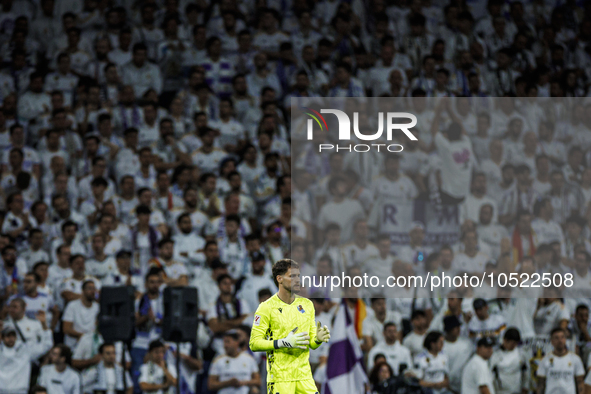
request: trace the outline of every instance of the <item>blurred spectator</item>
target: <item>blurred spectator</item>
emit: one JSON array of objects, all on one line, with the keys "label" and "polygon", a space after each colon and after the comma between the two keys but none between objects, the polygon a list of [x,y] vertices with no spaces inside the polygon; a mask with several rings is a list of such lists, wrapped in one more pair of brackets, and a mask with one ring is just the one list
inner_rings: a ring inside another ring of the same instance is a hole
[{"label": "blurred spectator", "polygon": [[50,350],[49,357],[50,364],[43,366],[38,379],[39,384],[47,388],[47,393],[57,393],[62,392],[70,394],[81,394],[81,378],[77,371],[71,368],[72,357],[72,353],[69,347],[64,344],[58,344]]},{"label": "blurred spectator", "polygon": [[177,378],[177,373],[174,366],[168,365],[165,360],[165,347],[163,343],[158,340],[150,342],[146,359],[146,362],[142,365],[140,369],[139,386],[144,393],[149,392],[155,392],[158,394],[170,393],[176,384]]},{"label": "blurred spectator", "polygon": [[0,362],[2,366],[0,376],[2,387],[6,390],[21,394],[27,393],[29,387],[32,363],[47,352],[53,345],[53,341],[51,332],[46,325],[44,313],[40,313],[37,317],[42,327],[41,335],[39,341],[30,341],[17,344],[17,331],[15,327],[9,323],[6,324],[0,323],[2,339],[2,342]]}]

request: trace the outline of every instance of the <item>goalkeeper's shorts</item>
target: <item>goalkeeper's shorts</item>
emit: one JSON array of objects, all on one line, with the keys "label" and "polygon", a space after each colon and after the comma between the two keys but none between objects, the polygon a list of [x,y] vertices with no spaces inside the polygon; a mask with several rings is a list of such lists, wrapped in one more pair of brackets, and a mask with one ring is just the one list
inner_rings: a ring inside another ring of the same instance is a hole
[{"label": "goalkeeper's shorts", "polygon": [[315,383],[313,379],[307,379],[307,380],[267,383],[267,394],[318,394],[318,390]]}]

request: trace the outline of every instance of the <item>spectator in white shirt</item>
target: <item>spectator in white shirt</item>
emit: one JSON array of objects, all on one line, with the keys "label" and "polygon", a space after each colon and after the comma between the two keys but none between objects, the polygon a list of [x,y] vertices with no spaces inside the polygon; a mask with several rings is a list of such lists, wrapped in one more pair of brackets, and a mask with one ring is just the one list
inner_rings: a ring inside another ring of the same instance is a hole
[{"label": "spectator in white shirt", "polygon": [[531,171],[527,165],[520,165],[515,168],[515,177],[516,181],[512,185],[504,194],[499,207],[499,223],[508,226],[515,224],[517,214],[522,210],[531,211],[535,202],[540,196],[532,186],[531,177]]},{"label": "spectator in white shirt", "polygon": [[493,221],[493,207],[489,204],[484,204],[480,209],[479,222],[477,226],[477,233],[479,241],[490,248],[492,258],[497,259],[501,253],[501,244],[505,238],[509,238],[509,234],[505,226],[503,226]]},{"label": "spectator in white shirt", "polygon": [[495,388],[496,393],[501,394],[524,393],[529,391],[530,377],[529,361],[526,355],[518,346],[522,340],[519,331],[515,328],[508,328],[504,335],[502,345],[492,356],[489,362],[493,373]]},{"label": "spectator in white shirt", "polygon": [[169,286],[187,286],[189,274],[184,264],[174,260],[174,241],[169,238],[164,238],[158,242],[158,257],[155,257],[149,260],[148,265],[162,268],[163,272],[164,283]]},{"label": "spectator in white shirt", "polygon": [[209,122],[210,127],[219,131],[219,135],[216,144],[228,152],[232,153],[236,152],[239,148],[245,144],[246,140],[245,131],[241,123],[234,119],[233,115],[234,109],[233,101],[229,98],[221,98],[219,106],[219,120],[214,122]]},{"label": "spectator in white shirt", "polygon": [[363,84],[361,80],[352,76],[353,71],[351,65],[347,63],[340,63],[336,69],[334,82],[332,83],[332,87],[329,92],[329,97],[365,97],[365,92]]},{"label": "spectator in white shirt", "polygon": [[494,339],[499,339],[506,328],[506,323],[501,314],[490,314],[488,304],[483,298],[476,298],[473,302],[474,312],[475,310],[475,316],[471,318],[468,324],[468,329],[470,337],[474,338],[491,337]]},{"label": "spectator in white shirt", "polygon": [[[42,336],[42,324],[36,318],[39,312],[32,314],[32,318],[26,315],[26,304],[23,298],[13,298],[8,304],[7,310],[8,314],[6,319],[6,323],[12,325],[18,334],[17,341],[25,343],[33,342],[35,343],[39,341]],[[45,319],[45,311],[40,311]]]},{"label": "spectator in white shirt", "polygon": [[213,390],[220,394],[247,394],[252,392],[251,389],[260,387],[260,378],[258,366],[252,356],[246,352],[241,351],[239,345],[239,335],[234,329],[225,334],[223,339],[225,354],[214,360],[210,370],[208,385],[209,390]]},{"label": "spectator in white shirt", "polygon": [[410,322],[412,326],[412,330],[405,336],[402,342],[403,345],[410,350],[413,357],[420,353],[423,349],[424,340],[427,334],[428,326],[429,328],[428,321],[426,314],[423,310],[413,310],[410,318]]},{"label": "spectator in white shirt", "polygon": [[49,114],[51,109],[51,100],[50,95],[43,91],[44,81],[43,74],[36,72],[30,75],[28,91],[18,98],[18,111],[19,117],[25,121],[29,121],[37,118],[43,114]]},{"label": "spectator in white shirt", "polygon": [[47,394],[81,394],[81,379],[79,373],[71,367],[72,356],[72,352],[70,348],[63,344],[57,344],[49,353],[50,364],[43,366],[38,379],[38,383],[47,389]]},{"label": "spectator in white shirt", "polygon": [[328,188],[332,197],[332,201],[322,206],[318,215],[317,227],[321,230],[324,231],[330,223],[337,223],[341,229],[341,242],[347,242],[352,239],[353,227],[356,220],[364,216],[364,210],[359,202],[346,197],[347,189],[347,181],[341,176],[335,176],[329,182]]},{"label": "spectator in white shirt", "polygon": [[[412,65],[408,55],[397,53],[395,47],[390,40],[386,40],[382,39],[381,44],[380,58],[375,67],[369,72],[368,81],[368,88],[372,89],[372,94],[377,97],[388,91],[389,85],[388,80],[394,70],[408,73],[412,69]],[[422,75],[413,80],[413,88],[422,88],[427,91],[430,89],[429,80],[426,87],[422,85],[424,79]],[[426,63],[434,69],[434,62],[432,56],[426,56],[422,62],[424,66]]]},{"label": "spectator in white shirt", "polygon": [[398,258],[405,262],[411,263],[415,272],[423,273],[425,268],[425,262],[427,258],[433,251],[431,247],[425,245],[425,226],[420,221],[415,221],[410,224],[409,239],[409,244],[400,246],[396,251],[396,254]]},{"label": "spectator in white shirt", "polygon": [[155,105],[151,103],[146,103],[143,107],[143,118],[141,126],[139,128],[138,141],[140,145],[144,146],[149,145],[157,141],[160,136],[159,127],[157,119],[157,109]]},{"label": "spectator in white shirt", "polygon": [[278,53],[280,45],[283,42],[289,41],[289,37],[284,32],[279,29],[279,24],[281,17],[278,11],[270,8],[263,9],[261,18],[260,29],[255,36],[252,44],[259,49],[266,52],[269,56],[278,57]]},{"label": "spectator in white shirt", "polygon": [[188,266],[192,265],[200,265],[205,261],[205,257],[202,252],[206,242],[194,229],[190,212],[182,212],[176,220],[179,231],[172,238],[175,244],[174,251],[174,259]]},{"label": "spectator in white shirt", "polygon": [[554,242],[559,242],[562,256],[566,256],[565,241],[563,231],[559,223],[553,220],[554,209],[550,200],[548,197],[537,200],[534,204],[533,209],[533,213],[536,218],[531,221],[531,226],[537,237],[537,241],[541,244],[545,243],[550,244]]},{"label": "spectator in white shirt", "polygon": [[585,392],[584,386],[585,370],[582,362],[579,356],[567,349],[566,342],[566,332],[564,328],[557,327],[552,330],[550,337],[553,351],[545,356],[540,362],[536,373],[537,379],[537,394],[565,393]]},{"label": "spectator in white shirt", "polygon": [[462,373],[465,366],[472,355],[474,347],[473,343],[469,340],[461,335],[461,330],[462,324],[459,318],[454,315],[450,315],[443,318],[443,323],[445,331],[445,340],[443,348],[443,352],[448,357],[449,381],[449,389],[455,392],[460,392],[461,387]]},{"label": "spectator in white shirt", "polygon": [[59,311],[58,307],[54,305],[54,300],[52,296],[40,291],[38,287],[41,281],[41,279],[39,275],[33,272],[27,272],[23,281],[23,287],[24,293],[21,297],[26,304],[26,308],[25,313],[29,318],[34,319],[38,311],[45,312],[51,328],[54,329],[59,320]]},{"label": "spectator in white shirt", "polygon": [[462,376],[461,394],[495,394],[493,382],[493,377],[487,362],[491,357],[493,353],[493,347],[494,341],[490,337],[485,337],[478,340],[476,353],[465,366]]},{"label": "spectator in white shirt", "polygon": [[49,46],[54,37],[55,37],[61,32],[61,20],[57,18],[54,11],[55,7],[55,0],[45,0],[40,2],[37,11],[37,15],[35,19],[35,24],[31,26],[30,37],[31,37],[40,44],[44,52]]},{"label": "spectator in white shirt", "polygon": [[280,97],[282,94],[281,84],[276,74],[269,70],[267,55],[263,52],[259,52],[254,58],[255,71],[253,73],[246,75],[246,80],[248,87],[248,93],[254,97],[260,97],[262,93],[262,89],[266,87],[272,87]]},{"label": "spectator in white shirt", "polygon": [[[105,342],[103,337],[97,330],[95,331],[86,333],[81,337],[75,350],[72,355],[72,366],[83,373],[83,382],[85,379],[86,370],[95,366],[102,360],[99,348]],[[124,348],[123,342],[115,342],[117,360],[122,360]],[[128,351],[125,350],[126,370],[131,366],[131,357]]]},{"label": "spectator in white shirt", "polygon": [[[455,121],[444,132],[445,136],[439,131],[440,125],[440,120],[444,105],[449,102],[444,100],[439,103],[436,109],[435,117],[432,124],[431,131],[433,135],[434,143],[442,162],[441,169],[441,199],[442,203],[461,203],[468,194],[472,170],[475,160],[470,139],[465,135],[465,131],[461,124]],[[455,115],[452,111],[448,110],[449,115],[454,119]]]},{"label": "spectator in white shirt", "polygon": [[486,175],[483,173],[478,173],[473,175],[471,187],[471,192],[460,206],[460,222],[462,223],[466,220],[470,220],[478,223],[480,214],[481,207],[486,204],[491,205],[493,209],[493,217],[492,221],[496,223],[497,207],[495,201],[487,195],[487,188]]},{"label": "spectator in white shirt", "polygon": [[449,381],[449,362],[448,358],[442,351],[444,344],[444,339],[443,334],[437,331],[434,331],[427,334],[424,343],[424,350],[415,357],[414,362],[414,369],[413,373],[418,377],[420,386],[428,389],[432,389],[433,393],[448,393]]},{"label": "spectator in white shirt", "polygon": [[19,255],[19,259],[24,260],[27,264],[27,268],[31,269],[38,263],[43,261],[48,262],[50,261],[49,254],[45,251],[44,246],[44,235],[43,231],[38,228],[34,228],[29,231],[28,238],[29,248],[23,252]]},{"label": "spectator in white shirt", "polygon": [[250,309],[254,311],[259,306],[258,294],[261,289],[269,289],[273,294],[278,290],[271,278],[265,274],[266,257],[261,253],[256,251],[250,254],[251,266],[251,273],[242,278],[237,286],[237,297],[243,299],[247,302]]},{"label": "spectator in white shirt", "polygon": [[131,60],[130,45],[132,42],[132,30],[128,27],[121,28],[123,17],[122,13],[116,8],[111,8],[106,11],[107,28],[111,46],[114,49],[109,52],[107,57],[119,66],[123,65],[126,61],[116,61],[119,59],[126,58],[124,59]]},{"label": "spectator in white shirt", "polygon": [[[100,232],[96,232],[90,239],[91,249],[93,252],[94,256],[85,262],[85,270],[87,274],[102,280],[107,276],[116,271],[116,262],[113,255],[113,251],[109,251],[108,255],[105,249],[105,246],[107,242],[107,236]],[[119,251],[122,247],[120,242],[115,242],[115,249]]]},{"label": "spectator in white shirt", "polygon": [[6,206],[10,209],[6,215],[2,225],[2,232],[7,234],[14,238],[17,248],[22,249],[26,244],[27,232],[31,229],[30,220],[30,214],[24,210],[24,196],[19,192],[15,192],[6,197]]},{"label": "spectator in white shirt", "polygon": [[0,321],[1,337],[0,350],[0,389],[4,392],[18,394],[28,394],[31,371],[31,363],[46,353],[53,345],[52,333],[45,324],[45,316],[41,312],[37,317],[43,328],[41,339],[39,342],[30,341],[25,343],[17,343],[17,331],[13,325],[4,323]]},{"label": "spectator in white shirt", "polygon": [[369,228],[366,219],[361,218],[356,220],[353,226],[353,241],[341,247],[345,260],[345,268],[356,266],[365,269],[365,264],[368,259],[379,255],[379,251],[375,244],[369,241]]},{"label": "spectator in white shirt", "polygon": [[57,56],[57,67],[56,71],[47,75],[47,79],[45,85],[45,90],[49,93],[53,91],[58,90],[62,92],[64,96],[64,104],[68,107],[73,107],[73,93],[78,84],[79,78],[72,71],[70,66],[71,64],[70,54],[63,52]]},{"label": "spectator in white shirt", "polygon": [[[457,253],[454,258],[452,264],[452,268],[456,273],[461,272],[477,273],[482,271],[490,258],[488,254],[481,251],[483,245],[479,243],[477,231],[472,228],[466,227],[461,238],[461,243],[460,247],[463,247],[463,251]],[[472,225],[472,222],[466,222]]]},{"label": "spectator in white shirt", "polygon": [[85,281],[90,280],[94,282],[97,289],[101,286],[99,280],[86,274],[86,261],[84,255],[79,254],[70,255],[69,264],[73,274],[61,283],[60,294],[66,303],[77,299],[83,298],[83,285]]},{"label": "spectator in white shirt", "polygon": [[[117,393],[124,393],[124,387],[128,388],[124,394],[132,394],[134,389],[130,374],[126,371],[124,371],[122,366],[117,363],[117,356],[116,347],[113,343],[105,342],[98,347],[100,362],[83,376],[84,392],[103,392],[108,394]],[[125,375],[125,382],[122,380]]]},{"label": "spectator in white shirt", "polygon": [[49,266],[48,271],[48,277],[47,282],[50,287],[56,292],[60,291],[60,288],[65,279],[72,277],[73,273],[72,269],[70,267],[69,262],[71,255],[71,247],[67,245],[62,245],[57,248],[56,253],[57,259],[54,263]]},{"label": "spectator in white shirt", "polygon": [[371,299],[371,310],[368,311],[368,314],[363,323],[363,340],[362,351],[364,346],[369,349],[378,342],[384,341],[384,325],[390,322],[395,323],[397,327],[401,327],[402,318],[399,312],[387,309],[386,299],[380,294],[376,294]]},{"label": "spectator in white shirt", "polygon": [[561,298],[558,298],[560,292],[555,288],[549,287],[544,289],[543,298],[538,299],[537,309],[534,315],[534,327],[537,335],[549,335],[555,327],[559,327],[565,330],[568,328],[568,324],[570,317],[570,313],[563,302]]},{"label": "spectator in white shirt", "polygon": [[99,311],[99,304],[95,301],[96,293],[96,288],[93,280],[88,280],[83,283],[82,288],[83,293],[82,298],[69,302],[66,308],[62,319],[63,323],[63,331],[65,335],[64,342],[74,349],[80,337],[85,333],[94,331],[96,327],[96,321]]},{"label": "spectator in white shirt", "polygon": [[122,68],[122,80],[133,86],[136,98],[139,98],[143,97],[144,93],[150,89],[154,89],[159,95],[162,90],[162,78],[160,70],[157,66],[147,61],[147,48],[145,44],[141,43],[138,43],[133,46],[133,53],[131,62],[125,64]]},{"label": "spectator in white shirt", "polygon": [[[182,57],[182,63],[183,69],[193,67],[199,65],[203,59],[207,56],[206,49],[207,28],[202,24],[195,24],[193,27],[189,26],[190,30],[186,34],[186,38],[191,37],[192,39],[192,45],[185,50]],[[188,6],[193,5],[198,8],[197,4],[193,3]]]},{"label": "spectator in white shirt", "polygon": [[[91,57],[89,53],[93,52],[91,45],[81,39],[81,29],[77,27],[73,27],[66,30],[67,40],[67,45],[58,49],[61,51],[66,52],[70,55],[72,71],[80,75],[85,75]],[[55,60],[53,60],[51,65],[55,65]]]},{"label": "spectator in white shirt", "polygon": [[122,286],[131,285],[135,286],[138,291],[141,291],[142,287],[141,278],[137,275],[133,275],[130,270],[131,264],[131,252],[124,250],[120,250],[116,255],[115,261],[116,263],[116,269],[109,273],[103,280],[104,285],[111,286]]},{"label": "spectator in white shirt", "polygon": [[150,343],[147,358],[147,362],[142,365],[140,371],[139,386],[144,394],[172,394],[177,383],[177,371],[173,366],[167,365],[165,359],[166,347],[161,341],[157,340]]},{"label": "spectator in white shirt", "polygon": [[393,322],[385,322],[383,330],[383,341],[379,341],[376,345],[371,348],[368,355],[368,370],[372,369],[375,361],[375,357],[379,354],[384,355],[388,364],[392,368],[394,376],[398,376],[399,373],[406,369],[410,369],[413,366],[411,354],[408,348],[402,345],[398,339],[399,333],[396,324]]},{"label": "spectator in white shirt", "polygon": [[[33,174],[35,178],[39,180],[41,173],[40,160],[38,151],[26,145],[26,136],[24,128],[21,124],[16,123],[9,127],[10,139],[10,145],[3,150],[2,157],[2,171],[6,173],[9,169],[9,163],[10,153],[13,148],[18,148],[23,152],[24,156],[22,166],[22,170]],[[4,101],[6,108],[7,97]]]},{"label": "spectator in white shirt", "polygon": [[564,223],[569,216],[576,213],[579,208],[579,200],[576,195],[576,193],[570,185],[566,181],[563,173],[555,169],[551,174],[550,180],[551,188],[547,195],[549,197],[554,209],[553,219],[558,223]]}]

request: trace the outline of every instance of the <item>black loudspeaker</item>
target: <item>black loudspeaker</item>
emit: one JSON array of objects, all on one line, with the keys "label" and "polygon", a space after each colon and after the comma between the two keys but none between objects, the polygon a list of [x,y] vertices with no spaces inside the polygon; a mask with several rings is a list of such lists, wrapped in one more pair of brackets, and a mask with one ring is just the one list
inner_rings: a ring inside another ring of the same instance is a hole
[{"label": "black loudspeaker", "polygon": [[100,308],[98,326],[99,330],[105,341],[109,342],[122,341],[126,342],[134,339],[135,329],[135,309],[134,305],[135,293],[135,288],[132,286],[126,286],[112,287],[101,287]]},{"label": "black loudspeaker", "polygon": [[165,341],[176,342],[196,342],[197,332],[199,319],[198,300],[198,295],[196,287],[165,287],[163,296],[164,312],[162,327],[162,336]]}]

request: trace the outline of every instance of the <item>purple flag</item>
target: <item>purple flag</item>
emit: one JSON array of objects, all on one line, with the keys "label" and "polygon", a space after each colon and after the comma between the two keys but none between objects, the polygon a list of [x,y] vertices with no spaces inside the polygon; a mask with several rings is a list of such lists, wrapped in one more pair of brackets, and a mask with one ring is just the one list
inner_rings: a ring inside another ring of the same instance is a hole
[{"label": "purple flag", "polygon": [[363,356],[354,326],[344,298],[335,318],[331,335],[331,342],[326,369],[326,381],[322,387],[322,394],[356,394],[365,393],[365,385],[368,381],[367,377],[362,364],[362,360]]}]

